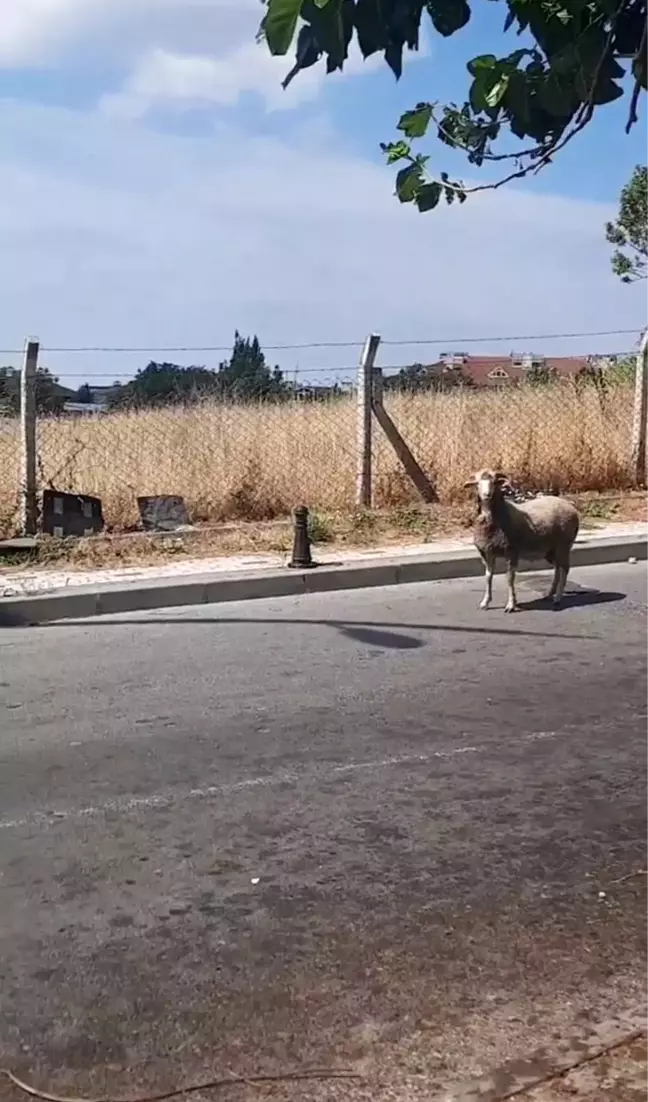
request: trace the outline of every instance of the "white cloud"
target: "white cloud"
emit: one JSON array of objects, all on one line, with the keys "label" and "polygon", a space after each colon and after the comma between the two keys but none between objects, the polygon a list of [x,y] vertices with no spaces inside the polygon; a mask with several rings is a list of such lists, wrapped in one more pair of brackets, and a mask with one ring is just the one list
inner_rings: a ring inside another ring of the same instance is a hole
[{"label": "white cloud", "polygon": [[109,114],[138,118],[154,107],[186,108],[236,104],[242,92],[253,92],[262,96],[269,111],[287,109],[316,98],[323,84],[374,69],[382,63],[378,54],[365,61],[357,50],[350,55],[343,72],[327,75],[323,62],[305,70],[284,90],[281,83],[291,65],[288,58],[271,56],[266,46],[251,39],[222,57],[201,55],[183,56],[158,48],[151,50],[140,59],[121,92],[104,96],[101,105]]},{"label": "white cloud", "polygon": [[84,20],[84,12],[98,6],[90,0],[87,4],[82,0],[22,0],[19,4],[6,5],[0,24],[0,60],[3,65],[28,65],[33,60],[42,61],[45,51],[58,47],[74,27]]},{"label": "white cloud", "polygon": [[[511,190],[475,197],[462,206],[420,216],[393,199],[391,171],[324,144],[316,150],[249,136],[222,126],[206,137],[155,133],[141,122],[6,103],[0,103],[0,237],[3,259],[0,294],[3,305],[2,347],[19,347],[27,334],[37,333],[45,345],[209,345],[230,343],[234,329],[258,333],[263,343],[359,340],[371,329],[391,338],[457,338],[502,333],[570,332],[632,326],[644,315],[643,289],[623,287],[612,275],[602,226],[611,212],[606,205]],[[56,370],[123,375],[139,367],[144,357],[47,357]],[[351,367],[356,352],[315,351],[282,356],[283,366]],[[425,349],[385,350],[382,362],[425,356]],[[211,362],[208,354],[190,358]]]},{"label": "white cloud", "polygon": [[[204,48],[206,42],[220,43],[221,49],[227,49],[255,29],[262,14],[258,0],[17,0],[4,5],[0,28],[0,63],[4,66],[57,66],[80,48],[92,55],[111,56],[115,62],[131,59],[153,42],[164,48],[188,51]],[[76,60],[83,60],[83,54],[78,54]]]},{"label": "white cloud", "polygon": [[[157,107],[176,110],[217,105],[235,105],[243,92],[255,92],[263,97],[267,110],[282,110],[316,98],[325,81],[327,87],[334,81],[381,66],[378,54],[364,62],[357,47],[351,54],[342,73],[327,77],[323,62],[305,71],[284,91],[280,85],[292,63],[292,57],[272,57],[265,45],[254,42],[264,8],[255,0],[22,0],[9,6],[0,23],[0,64],[6,67],[63,66],[69,71],[98,62],[127,72],[121,88],[105,92],[101,107],[113,114],[136,118]],[[407,63],[428,55],[427,39],[418,54],[408,54]]]}]

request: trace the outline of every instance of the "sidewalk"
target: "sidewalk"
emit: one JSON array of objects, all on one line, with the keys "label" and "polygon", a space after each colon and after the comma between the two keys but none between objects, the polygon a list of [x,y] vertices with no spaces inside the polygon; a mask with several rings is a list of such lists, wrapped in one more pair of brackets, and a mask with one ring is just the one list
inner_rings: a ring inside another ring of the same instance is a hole
[{"label": "sidewalk", "polygon": [[[12,570],[0,575],[0,626],[25,626],[65,619],[75,619],[164,608],[299,595],[351,589],[482,576],[484,569],[469,537],[459,539],[434,541],[423,545],[394,545],[363,550],[313,550],[318,569],[287,569],[287,555],[266,554],[200,559],[144,567],[98,570]],[[647,556],[648,526],[644,523],[608,525],[581,533],[571,555],[574,567],[644,560]],[[547,569],[546,563],[520,563],[520,570]]]},{"label": "sidewalk", "polygon": [[[286,554],[266,554],[222,556],[215,558],[185,559],[180,562],[161,563],[148,567],[127,567],[97,570],[26,568],[0,571],[0,597],[8,598],[58,592],[73,588],[120,585],[126,583],[154,583],[166,580],[248,573],[252,572],[284,570],[289,558]],[[472,538],[469,534],[464,537],[431,541],[424,544],[393,545],[363,549],[340,548],[333,550],[314,545],[312,551],[315,561],[323,566],[359,565],[363,563],[422,558],[433,555],[473,551]],[[582,530],[577,539],[577,545],[586,545],[594,539],[648,539],[648,523],[608,523],[593,529]]]}]

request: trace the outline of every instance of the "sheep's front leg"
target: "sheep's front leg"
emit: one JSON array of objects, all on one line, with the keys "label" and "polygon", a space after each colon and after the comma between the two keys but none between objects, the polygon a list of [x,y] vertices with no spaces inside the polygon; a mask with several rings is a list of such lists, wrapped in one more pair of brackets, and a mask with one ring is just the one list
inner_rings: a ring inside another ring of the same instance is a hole
[{"label": "sheep's front leg", "polygon": [[495,563],[493,556],[481,554],[485,569],[485,591],[484,596],[478,607],[482,610],[488,610],[492,601],[492,592],[494,568]]},{"label": "sheep's front leg", "polygon": [[508,597],[504,612],[508,613],[514,612],[518,609],[515,587],[515,574],[517,563],[513,560],[509,559],[507,562],[507,575]]}]

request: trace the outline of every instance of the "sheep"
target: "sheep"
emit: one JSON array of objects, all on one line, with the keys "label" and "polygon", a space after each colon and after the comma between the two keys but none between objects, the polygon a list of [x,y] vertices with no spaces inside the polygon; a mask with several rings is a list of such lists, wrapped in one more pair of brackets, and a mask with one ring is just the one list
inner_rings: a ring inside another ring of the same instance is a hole
[{"label": "sheep", "polygon": [[466,482],[465,487],[476,487],[478,496],[478,514],[474,523],[474,542],[485,567],[486,590],[479,607],[484,610],[489,609],[492,599],[492,584],[496,558],[505,558],[507,563],[508,600],[504,612],[511,613],[518,609],[515,587],[515,575],[519,558],[544,558],[554,569],[553,581],[547,596],[556,607],[562,599],[569,570],[571,550],[579,530],[580,518],[575,506],[563,498],[542,494],[522,504],[514,504],[504,493],[513,491],[510,481],[502,472],[485,469]]}]

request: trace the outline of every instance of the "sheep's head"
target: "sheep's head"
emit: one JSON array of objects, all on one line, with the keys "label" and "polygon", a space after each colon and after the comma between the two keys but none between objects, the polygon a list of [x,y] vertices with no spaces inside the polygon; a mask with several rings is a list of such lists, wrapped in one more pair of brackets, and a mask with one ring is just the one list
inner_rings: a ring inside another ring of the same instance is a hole
[{"label": "sheep's head", "polygon": [[484,469],[476,473],[474,477],[465,483],[465,488],[472,487],[476,488],[479,501],[485,508],[490,508],[494,500],[501,497],[503,491],[512,489],[511,483],[506,475],[501,472],[488,469]]}]

